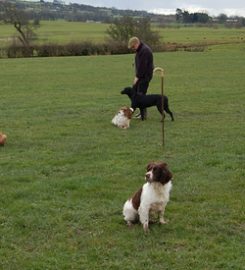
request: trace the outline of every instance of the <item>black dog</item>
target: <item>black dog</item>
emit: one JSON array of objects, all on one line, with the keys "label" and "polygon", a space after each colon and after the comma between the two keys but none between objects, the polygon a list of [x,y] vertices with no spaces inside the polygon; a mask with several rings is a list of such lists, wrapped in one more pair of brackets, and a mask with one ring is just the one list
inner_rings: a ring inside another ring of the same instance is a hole
[{"label": "black dog", "polygon": [[[145,118],[144,109],[148,107],[155,106],[157,107],[158,111],[162,114],[163,114],[162,107],[162,96],[158,94],[140,95],[142,94],[136,93],[136,91],[131,87],[125,87],[121,92],[121,94],[127,94],[131,101],[131,106],[134,110],[138,107],[140,109],[141,119],[145,121]],[[173,113],[170,111],[168,101],[168,97],[164,95],[163,98],[163,109],[171,116],[171,120],[174,121]]]}]

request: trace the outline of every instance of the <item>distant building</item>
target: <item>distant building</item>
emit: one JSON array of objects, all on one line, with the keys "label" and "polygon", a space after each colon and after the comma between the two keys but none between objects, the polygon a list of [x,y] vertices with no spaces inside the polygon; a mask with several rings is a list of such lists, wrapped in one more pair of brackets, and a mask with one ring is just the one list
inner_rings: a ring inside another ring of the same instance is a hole
[{"label": "distant building", "polygon": [[64,1],[60,0],[53,0],[53,4],[55,4],[64,5],[66,3]]}]

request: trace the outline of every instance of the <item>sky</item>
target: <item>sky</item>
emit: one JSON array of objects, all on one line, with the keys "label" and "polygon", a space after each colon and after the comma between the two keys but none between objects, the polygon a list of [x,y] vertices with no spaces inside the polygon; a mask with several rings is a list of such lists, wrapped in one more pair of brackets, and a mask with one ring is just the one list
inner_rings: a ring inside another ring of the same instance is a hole
[{"label": "sky", "polygon": [[[191,12],[205,12],[212,16],[216,16],[223,13],[229,16],[241,16],[245,17],[245,0],[200,0],[202,1],[194,0],[186,0],[182,1],[178,0],[67,0],[63,1],[67,4],[72,3],[76,3],[90,5],[98,7],[114,7],[118,9],[144,10],[150,12],[164,14],[175,14],[177,8]],[[51,0],[45,0],[48,1],[53,1]]]}]

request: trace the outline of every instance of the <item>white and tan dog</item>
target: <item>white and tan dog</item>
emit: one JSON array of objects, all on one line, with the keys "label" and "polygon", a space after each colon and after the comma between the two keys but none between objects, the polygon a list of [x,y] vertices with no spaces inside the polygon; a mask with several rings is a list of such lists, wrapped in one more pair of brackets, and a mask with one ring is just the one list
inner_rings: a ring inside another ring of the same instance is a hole
[{"label": "white and tan dog", "polygon": [[125,203],[123,209],[124,220],[127,222],[128,226],[130,226],[139,220],[143,226],[144,231],[147,232],[149,227],[149,222],[151,214],[158,214],[159,220],[161,224],[166,223],[164,219],[164,214],[165,208],[168,202],[170,197],[170,193],[172,186],[172,173],[169,171],[166,163],[159,162],[159,163],[153,162],[155,163],[149,163],[147,167],[147,171],[145,176],[146,182],[141,189],[140,189],[129,199]]},{"label": "white and tan dog", "polygon": [[112,124],[113,124],[118,127],[121,128],[125,129],[129,128],[130,124],[130,119],[131,121],[132,115],[134,110],[131,108],[125,106],[125,107],[120,108],[120,109],[117,113],[112,120]]}]

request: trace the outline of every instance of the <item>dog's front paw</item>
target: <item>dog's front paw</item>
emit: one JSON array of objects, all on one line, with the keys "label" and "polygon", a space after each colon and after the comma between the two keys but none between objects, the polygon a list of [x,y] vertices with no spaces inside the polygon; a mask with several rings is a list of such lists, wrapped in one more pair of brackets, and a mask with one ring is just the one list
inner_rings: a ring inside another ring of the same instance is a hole
[{"label": "dog's front paw", "polygon": [[167,224],[169,222],[163,219],[165,218],[161,218],[160,220],[160,224]]},{"label": "dog's front paw", "polygon": [[127,224],[128,228],[132,228],[133,224],[131,221],[127,221]]},{"label": "dog's front paw", "polygon": [[143,226],[144,232],[147,233],[149,232],[149,228],[148,223],[145,223]]}]

